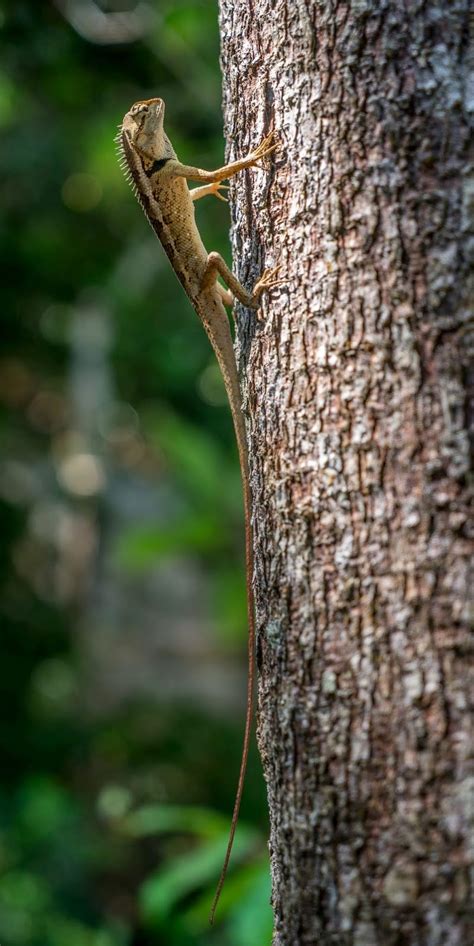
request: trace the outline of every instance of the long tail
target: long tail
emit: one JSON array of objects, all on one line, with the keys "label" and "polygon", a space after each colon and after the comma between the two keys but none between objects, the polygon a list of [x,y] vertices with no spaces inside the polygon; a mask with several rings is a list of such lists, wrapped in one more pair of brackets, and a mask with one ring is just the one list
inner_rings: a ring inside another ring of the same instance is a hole
[{"label": "long tail", "polygon": [[245,522],[245,542],[246,576],[248,626],[248,671],[246,713],[244,736],[239,777],[226,852],[210,913],[210,923],[213,924],[217,906],[225,880],[232,849],[241,804],[247,765],[253,718],[253,700],[255,669],[255,614],[253,584],[253,537],[251,516],[252,510],[247,453],[245,437],[245,430],[241,418],[236,418],[232,409],[236,430],[242,478]]}]

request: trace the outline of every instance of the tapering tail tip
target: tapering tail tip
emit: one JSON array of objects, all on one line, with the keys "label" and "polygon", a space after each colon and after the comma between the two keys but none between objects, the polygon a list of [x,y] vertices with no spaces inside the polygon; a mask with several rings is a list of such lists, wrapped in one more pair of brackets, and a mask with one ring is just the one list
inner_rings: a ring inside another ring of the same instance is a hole
[{"label": "tapering tail tip", "polygon": [[224,884],[227,873],[228,866],[232,849],[234,837],[239,811],[241,796],[241,788],[237,798],[236,807],[234,810],[230,834],[225,859],[210,911],[209,920],[210,925],[213,926],[217,907]]}]

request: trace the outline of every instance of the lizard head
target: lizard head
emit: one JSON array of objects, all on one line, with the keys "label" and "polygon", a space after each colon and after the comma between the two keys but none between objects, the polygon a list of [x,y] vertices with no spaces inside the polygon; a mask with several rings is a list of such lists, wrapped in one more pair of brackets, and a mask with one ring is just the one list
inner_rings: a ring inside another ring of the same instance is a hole
[{"label": "lizard head", "polygon": [[130,143],[147,160],[159,160],[163,158],[167,150],[166,145],[166,138],[163,127],[165,108],[163,100],[159,98],[136,102],[125,115],[122,125],[122,133],[126,135]]}]

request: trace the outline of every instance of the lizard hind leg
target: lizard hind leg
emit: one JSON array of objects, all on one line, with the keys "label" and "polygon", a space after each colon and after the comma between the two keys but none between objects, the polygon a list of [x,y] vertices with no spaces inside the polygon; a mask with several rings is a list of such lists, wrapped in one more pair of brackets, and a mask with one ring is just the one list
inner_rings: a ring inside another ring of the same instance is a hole
[{"label": "lizard hind leg", "polygon": [[219,274],[229,288],[230,292],[226,290],[218,285],[218,289],[222,297],[223,302],[228,305],[233,303],[233,297],[237,298],[244,306],[251,308],[256,308],[254,296],[245,289],[231,271],[220,254],[214,251],[208,254],[204,273],[201,284],[201,289],[205,291],[209,289],[216,284],[217,277]]},{"label": "lizard hind leg", "polygon": [[[261,295],[282,283],[279,278],[281,267],[276,267],[272,269],[266,269],[260,277],[254,287],[252,293],[248,292],[234,275],[218,252],[213,251],[208,255],[201,285],[202,290],[207,290],[215,285],[221,296],[224,305],[232,306],[236,297],[244,306],[255,310],[259,308]],[[216,281],[219,274],[229,288],[228,291]]]}]

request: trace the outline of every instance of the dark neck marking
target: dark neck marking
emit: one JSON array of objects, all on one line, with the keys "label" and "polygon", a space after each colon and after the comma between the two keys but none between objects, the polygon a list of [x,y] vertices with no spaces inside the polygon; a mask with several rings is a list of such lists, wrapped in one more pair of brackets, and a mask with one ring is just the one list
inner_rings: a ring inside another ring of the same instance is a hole
[{"label": "dark neck marking", "polygon": [[151,166],[147,168],[144,167],[144,172],[149,179],[155,173],[161,170],[164,166],[171,158],[163,158],[155,160]]}]

